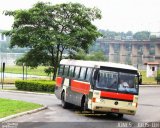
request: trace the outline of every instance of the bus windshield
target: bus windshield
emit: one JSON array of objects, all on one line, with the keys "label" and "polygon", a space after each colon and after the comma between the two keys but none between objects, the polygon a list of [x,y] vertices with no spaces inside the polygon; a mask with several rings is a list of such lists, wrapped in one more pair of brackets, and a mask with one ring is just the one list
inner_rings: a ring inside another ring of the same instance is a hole
[{"label": "bus windshield", "polygon": [[96,87],[100,89],[104,89],[116,91],[124,93],[138,93],[138,78],[137,74],[133,74],[120,72],[108,71],[103,70],[99,70],[99,71],[96,82]]}]

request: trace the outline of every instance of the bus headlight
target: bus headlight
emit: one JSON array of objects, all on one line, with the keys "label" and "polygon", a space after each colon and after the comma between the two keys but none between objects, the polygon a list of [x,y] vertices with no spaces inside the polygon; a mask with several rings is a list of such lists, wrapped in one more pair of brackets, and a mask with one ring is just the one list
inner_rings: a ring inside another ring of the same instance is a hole
[{"label": "bus headlight", "polygon": [[137,103],[132,103],[132,106],[137,107]]}]

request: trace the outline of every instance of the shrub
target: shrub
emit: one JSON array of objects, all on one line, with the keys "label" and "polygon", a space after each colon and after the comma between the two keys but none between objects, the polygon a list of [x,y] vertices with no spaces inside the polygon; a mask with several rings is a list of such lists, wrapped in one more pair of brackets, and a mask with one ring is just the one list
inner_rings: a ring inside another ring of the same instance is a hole
[{"label": "shrub", "polygon": [[15,80],[15,85],[18,90],[35,91],[48,92],[54,92],[55,82],[55,81],[40,80],[17,80],[16,82]]}]

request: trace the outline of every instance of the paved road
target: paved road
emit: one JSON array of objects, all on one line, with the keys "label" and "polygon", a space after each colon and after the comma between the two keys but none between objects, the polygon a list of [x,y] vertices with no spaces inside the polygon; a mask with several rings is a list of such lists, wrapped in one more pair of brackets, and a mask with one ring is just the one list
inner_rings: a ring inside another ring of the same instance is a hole
[{"label": "paved road", "polygon": [[[139,103],[138,110],[135,116],[133,116],[125,115],[123,119],[119,119],[114,115],[107,115],[109,116],[104,115],[98,116],[100,115],[89,115],[87,116],[81,115],[77,108],[67,109],[63,109],[60,104],[60,101],[56,99],[55,95],[44,95],[26,94],[18,93],[4,92],[0,91],[0,97],[7,98],[22,100],[41,104],[50,106],[49,107],[49,108],[45,110],[39,112],[9,120],[9,122],[77,122],[74,126],[75,126],[79,125],[77,123],[80,122],[101,122],[113,125],[113,121],[115,126],[120,124],[117,124],[121,121],[142,122],[155,122],[159,121],[160,123],[160,87],[141,87],[140,90]],[[97,125],[100,123],[97,123],[93,125]],[[90,124],[87,125],[90,126]],[[54,124],[49,124],[52,125]],[[68,124],[63,124],[66,125]]]}]

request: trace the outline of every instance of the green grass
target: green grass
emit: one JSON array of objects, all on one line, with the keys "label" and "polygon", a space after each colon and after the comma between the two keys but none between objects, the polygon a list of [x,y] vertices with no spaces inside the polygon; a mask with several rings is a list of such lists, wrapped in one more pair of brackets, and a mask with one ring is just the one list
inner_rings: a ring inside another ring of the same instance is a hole
[{"label": "green grass", "polygon": [[157,82],[154,77],[146,77],[146,71],[140,71],[142,75],[142,84],[157,84]]},{"label": "green grass", "polygon": [[42,107],[43,106],[38,104],[32,103],[21,101],[7,99],[4,99],[0,98],[0,118],[1,118],[11,115],[19,113],[26,111],[31,110]]},{"label": "green grass", "polygon": [[[32,75],[47,76],[47,75],[44,71],[44,69],[47,67],[43,66],[39,66],[39,67],[33,69],[29,68],[27,68],[27,74]],[[22,66],[6,66],[5,71],[7,73],[8,73],[23,74],[23,70]],[[26,66],[24,72],[26,73]]]}]

